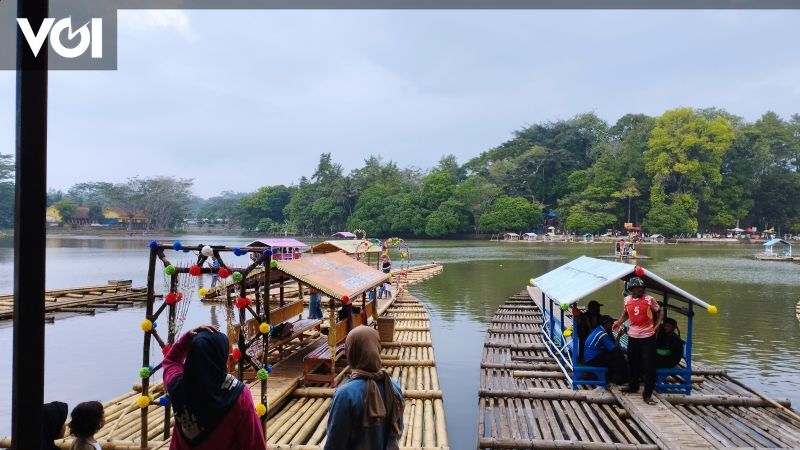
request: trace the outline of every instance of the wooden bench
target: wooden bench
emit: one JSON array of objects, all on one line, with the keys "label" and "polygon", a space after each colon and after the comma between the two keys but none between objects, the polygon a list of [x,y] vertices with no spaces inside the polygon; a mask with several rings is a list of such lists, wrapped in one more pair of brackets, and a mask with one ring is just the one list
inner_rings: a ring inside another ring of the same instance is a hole
[{"label": "wooden bench", "polygon": [[[307,386],[310,383],[317,382],[326,383],[332,386],[334,385],[336,376],[336,363],[341,356],[344,355],[344,349],[347,332],[347,322],[344,320],[337,323],[329,332],[329,336],[328,343],[321,346],[304,357],[303,361],[304,371],[304,379]],[[332,341],[335,341],[334,353],[332,356],[330,352]],[[314,373],[321,367],[323,373]]]}]

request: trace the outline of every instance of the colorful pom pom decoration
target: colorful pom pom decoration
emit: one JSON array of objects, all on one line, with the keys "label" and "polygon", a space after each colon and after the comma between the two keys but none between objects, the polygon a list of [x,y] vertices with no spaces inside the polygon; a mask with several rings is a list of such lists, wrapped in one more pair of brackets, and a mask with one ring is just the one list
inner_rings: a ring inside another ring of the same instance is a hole
[{"label": "colorful pom pom decoration", "polygon": [[265,257],[269,258],[271,257],[273,253],[271,249],[267,249],[262,252],[262,253]]},{"label": "colorful pom pom decoration", "polygon": [[140,408],[143,409],[150,405],[150,398],[146,396],[139,396],[136,401],[136,405]]},{"label": "colorful pom pom decoration", "polygon": [[269,364],[268,363],[265,367],[265,368],[269,374],[271,374],[273,370],[272,366]]},{"label": "colorful pom pom decoration", "polygon": [[265,380],[268,378],[269,374],[266,370],[262,368],[257,371],[257,375],[260,380]]},{"label": "colorful pom pom decoration", "polygon": [[566,329],[562,333],[564,337],[570,337],[573,333],[573,329],[571,326]]},{"label": "colorful pom pom decoration", "polygon": [[213,256],[214,252],[212,247],[207,245],[204,245],[201,250],[201,254],[207,257],[209,257]]},{"label": "colorful pom pom decoration", "polygon": [[173,245],[173,249],[176,251],[180,251],[182,249],[182,245],[181,245],[180,241],[176,241]]},{"label": "colorful pom pom decoration", "polygon": [[165,345],[162,349],[162,355],[165,356],[168,354],[172,347],[171,345]]},{"label": "colorful pom pom decoration", "polygon": [[144,332],[148,332],[152,330],[154,326],[153,327],[153,322],[147,319],[145,319],[140,323],[140,327]]},{"label": "colorful pom pom decoration", "polygon": [[165,299],[165,303],[169,305],[173,305],[178,302],[177,301],[177,296],[174,292],[170,292],[166,294]]},{"label": "colorful pom pom decoration", "polygon": [[643,268],[640,266],[636,266],[634,270],[634,274],[638,277],[640,277],[644,276],[645,272]]},{"label": "colorful pom pom decoration", "polygon": [[207,293],[208,295],[208,290],[205,288],[201,288],[198,290],[198,294],[202,297],[206,297]]},{"label": "colorful pom pom decoration", "polygon": [[169,405],[169,399],[166,395],[161,397],[158,400],[158,404],[161,406],[165,406]]},{"label": "colorful pom pom decoration", "polygon": [[570,305],[568,304],[563,304],[562,303],[561,308],[563,311],[567,311],[569,309]]},{"label": "colorful pom pom decoration", "polygon": [[241,249],[237,247],[236,246],[233,250],[234,255],[239,256],[241,256],[243,253]]},{"label": "colorful pom pom decoration", "polygon": [[176,267],[170,264],[171,265],[166,266],[164,270],[164,273],[169,276],[171,276],[177,273],[177,271]]},{"label": "colorful pom pom decoration", "polygon": [[154,240],[149,243],[149,248],[153,250],[156,250],[158,247],[158,242]]},{"label": "colorful pom pom decoration", "polygon": [[707,309],[708,312],[713,315],[717,314],[718,310],[718,308],[714,305],[710,305]]},{"label": "colorful pom pom decoration", "polygon": [[235,303],[236,307],[240,309],[244,309],[248,304],[248,299],[244,297],[240,297],[236,299]]},{"label": "colorful pom pom decoration", "polygon": [[140,378],[145,379],[150,377],[151,373],[151,369],[147,367],[142,367],[139,372],[139,374]]},{"label": "colorful pom pom decoration", "polygon": [[234,348],[232,351],[231,355],[232,357],[235,361],[239,361],[241,359],[242,355],[242,353],[240,349],[238,348]]},{"label": "colorful pom pom decoration", "polygon": [[242,273],[241,273],[237,271],[232,274],[232,278],[235,282],[239,282],[242,281],[243,277]]},{"label": "colorful pom pom decoration", "polygon": [[278,262],[274,260],[273,259],[270,263],[270,267],[274,269],[278,267]]},{"label": "colorful pom pom decoration", "polygon": [[178,302],[182,300],[183,298],[183,294],[180,292],[178,292],[176,296]]},{"label": "colorful pom pom decoration", "polygon": [[267,334],[270,332],[271,328],[270,324],[264,322],[259,325],[259,332],[262,334]]},{"label": "colorful pom pom decoration", "polygon": [[266,414],[267,410],[266,406],[264,404],[260,403],[257,406],[256,404],[255,410],[258,416],[263,416]]},{"label": "colorful pom pom decoration", "polygon": [[230,272],[227,268],[223,267],[218,270],[218,276],[223,279],[227,278],[230,276]]},{"label": "colorful pom pom decoration", "polygon": [[351,301],[350,300],[349,296],[346,295],[342,297],[341,300],[343,304],[347,304]]},{"label": "colorful pom pom decoration", "polygon": [[195,264],[189,267],[189,274],[192,276],[199,276],[202,274],[202,270],[201,266]]},{"label": "colorful pom pom decoration", "polygon": [[529,284],[532,286],[535,286],[535,282],[534,278],[530,278],[529,280]]}]

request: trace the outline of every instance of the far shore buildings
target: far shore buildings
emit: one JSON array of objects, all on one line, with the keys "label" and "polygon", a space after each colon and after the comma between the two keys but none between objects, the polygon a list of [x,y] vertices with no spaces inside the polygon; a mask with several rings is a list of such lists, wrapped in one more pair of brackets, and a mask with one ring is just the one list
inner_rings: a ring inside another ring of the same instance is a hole
[{"label": "far shore buildings", "polygon": [[78,207],[72,217],[67,221],[63,221],[61,216],[58,210],[52,206],[46,209],[46,222],[49,227],[57,227],[62,225],[77,229],[78,228],[101,228],[131,230],[143,230],[152,229],[152,222],[148,216],[142,212],[138,211],[126,211],[120,208],[105,208],[102,212],[102,217],[90,218],[89,208],[85,207]]}]

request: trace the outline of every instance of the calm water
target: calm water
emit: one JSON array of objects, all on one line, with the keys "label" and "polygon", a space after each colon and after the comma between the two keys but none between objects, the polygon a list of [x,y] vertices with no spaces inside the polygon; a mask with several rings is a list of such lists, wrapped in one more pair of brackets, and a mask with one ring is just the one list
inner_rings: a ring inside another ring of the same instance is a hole
[{"label": "calm water", "polygon": [[[645,266],[683,288],[720,308],[716,317],[701,311],[695,323],[695,358],[729,369],[730,374],[775,397],[788,398],[800,406],[796,368],[800,358],[800,326],[794,315],[795,305],[800,299],[800,263],[759,262],[750,258],[757,246],[724,244],[716,245],[663,245],[642,247],[641,252],[653,257]],[[477,417],[477,393],[480,359],[485,329],[497,307],[510,295],[523,289],[530,277],[537,276],[583,254],[592,255],[609,254],[610,244],[545,244],[442,241],[410,242],[416,262],[439,261],[445,263],[444,273],[412,288],[412,292],[429,305],[439,374],[444,395],[451,446],[456,449],[474,448]],[[94,317],[72,317],[46,326],[46,400],[64,400],[71,404],[88,399],[104,400],[121,394],[137,381],[141,358],[141,332],[138,327],[144,313],[141,307],[100,314]],[[147,266],[147,239],[79,238],[48,239],[47,288],[56,288],[105,283],[108,279],[132,279],[137,286],[144,284]],[[0,364],[0,394],[10,399],[12,331],[9,325],[0,328],[0,351],[5,356]],[[226,323],[223,310],[201,304],[195,297],[189,305],[184,328],[203,323]],[[0,273],[9,274],[0,279],[0,292],[10,292],[13,255],[10,241],[0,241]],[[617,287],[611,286],[593,296],[605,304],[604,311],[616,316],[622,304]],[[246,244],[249,238],[196,237],[181,237],[184,243]],[[10,428],[10,402],[0,402],[0,435],[7,435]],[[159,276],[157,286],[164,287]]]}]

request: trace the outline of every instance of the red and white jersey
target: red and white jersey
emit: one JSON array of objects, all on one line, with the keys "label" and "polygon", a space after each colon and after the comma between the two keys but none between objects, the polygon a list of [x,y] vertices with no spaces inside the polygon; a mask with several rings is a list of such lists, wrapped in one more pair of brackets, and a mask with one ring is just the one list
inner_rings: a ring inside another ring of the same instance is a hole
[{"label": "red and white jersey", "polygon": [[646,294],[636,300],[630,295],[626,296],[624,300],[624,307],[629,317],[631,326],[628,331],[628,335],[633,338],[646,338],[655,335],[654,321],[655,313],[658,313],[660,306],[654,298]]}]

